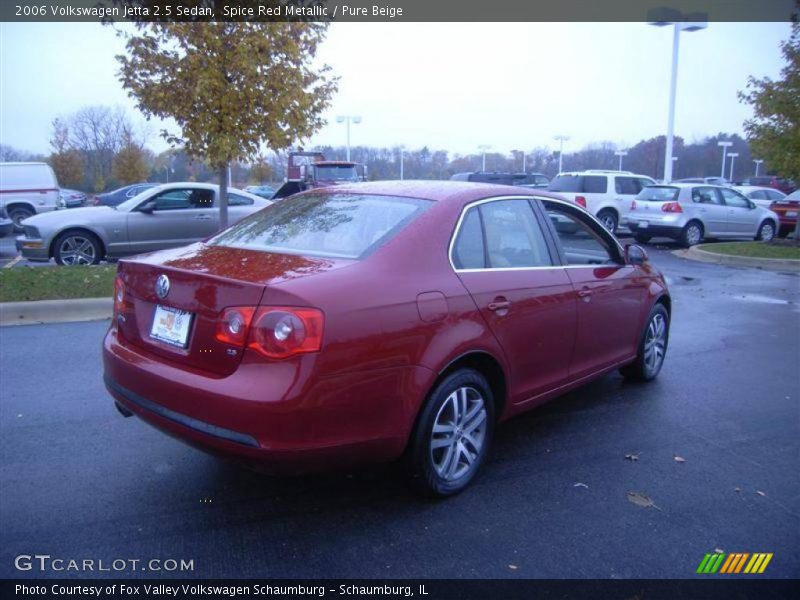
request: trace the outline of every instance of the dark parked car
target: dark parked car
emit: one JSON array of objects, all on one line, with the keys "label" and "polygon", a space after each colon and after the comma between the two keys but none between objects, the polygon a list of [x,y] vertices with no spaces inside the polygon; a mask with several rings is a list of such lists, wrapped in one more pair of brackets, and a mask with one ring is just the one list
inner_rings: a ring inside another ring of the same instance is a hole
[{"label": "dark parked car", "polygon": [[77,190],[62,188],[59,191],[59,201],[64,208],[76,208],[82,206],[86,203],[87,197],[84,192]]},{"label": "dark parked car", "polygon": [[775,176],[759,176],[757,177],[751,177],[743,182],[744,185],[775,188],[785,194],[789,194],[796,190],[797,186],[793,180]]},{"label": "dark parked car", "polygon": [[276,191],[275,189],[269,186],[263,185],[259,185],[257,186],[249,186],[244,188],[244,191],[254,194],[266,199],[272,199]]},{"label": "dark parked car", "polygon": [[99,206],[117,206],[123,202],[141,193],[158,185],[154,183],[139,183],[122,187],[112,191],[95,196],[93,204]]},{"label": "dark parked car", "polygon": [[8,215],[4,207],[0,206],[0,237],[4,237],[11,234],[14,230],[14,224],[12,220],[8,218]]},{"label": "dark parked car", "polygon": [[632,379],[651,380],[659,374],[667,348],[671,301],[664,280],[639,246],[622,247],[601,223],[583,209],[540,191],[461,183],[400,181],[354,184],[310,191],[279,201],[204,242],[120,261],[115,287],[115,312],[103,345],[104,380],[122,415],[136,415],[163,431],[208,450],[256,462],[267,469],[296,471],[404,458],[413,483],[432,495],[446,496],[460,491],[473,479],[487,455],[496,424],[617,368]]},{"label": "dark parked car", "polygon": [[504,185],[515,185],[519,186],[546,189],[550,182],[549,178],[542,174],[534,173],[488,172],[484,171],[472,172],[456,173],[450,177],[450,181],[464,181],[480,183],[490,183]]}]

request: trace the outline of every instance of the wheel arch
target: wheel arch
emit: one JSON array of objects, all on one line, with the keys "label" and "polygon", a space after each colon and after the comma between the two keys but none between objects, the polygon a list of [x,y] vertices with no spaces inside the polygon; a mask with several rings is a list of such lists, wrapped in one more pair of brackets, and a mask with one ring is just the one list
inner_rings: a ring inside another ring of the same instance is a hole
[{"label": "wheel arch", "polygon": [[52,236],[48,251],[48,256],[52,258],[54,255],[54,251],[57,240],[66,233],[77,233],[88,234],[95,238],[100,245],[102,254],[101,259],[105,258],[107,254],[107,245],[102,235],[90,228],[83,226],[72,226],[65,228]]},{"label": "wheel arch", "polygon": [[478,371],[485,377],[491,389],[495,406],[495,413],[497,420],[501,417],[507,404],[508,389],[507,376],[499,360],[485,350],[472,350],[464,353],[454,358],[440,370],[430,389],[429,394],[445,378],[459,369],[468,368]]}]

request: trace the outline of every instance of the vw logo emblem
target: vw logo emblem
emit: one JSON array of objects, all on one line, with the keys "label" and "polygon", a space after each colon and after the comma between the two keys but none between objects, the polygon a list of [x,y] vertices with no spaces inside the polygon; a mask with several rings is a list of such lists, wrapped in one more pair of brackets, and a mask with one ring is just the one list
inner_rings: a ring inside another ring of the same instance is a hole
[{"label": "vw logo emblem", "polygon": [[170,287],[170,282],[169,278],[165,274],[161,274],[157,279],[155,283],[155,291],[157,295],[160,299],[164,299],[168,295]]}]

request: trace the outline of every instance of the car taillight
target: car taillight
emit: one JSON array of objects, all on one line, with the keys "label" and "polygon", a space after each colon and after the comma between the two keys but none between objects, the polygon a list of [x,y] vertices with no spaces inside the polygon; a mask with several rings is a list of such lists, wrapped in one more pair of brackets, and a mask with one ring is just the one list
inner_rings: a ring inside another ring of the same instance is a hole
[{"label": "car taillight", "polygon": [[581,196],[576,196],[575,199],[576,204],[577,204],[582,207],[585,208],[587,207],[587,203],[585,197]]},{"label": "car taillight", "polygon": [[248,344],[248,347],[269,358],[283,358],[302,353],[316,352],[320,350],[324,325],[324,317],[321,311],[311,308],[277,307],[261,307],[254,318]]},{"label": "car taillight", "polygon": [[320,351],[324,326],[324,316],[320,310],[311,308],[283,307],[229,307],[222,312],[218,322],[215,336],[218,341],[240,347],[247,347],[268,358],[280,359],[303,353]]},{"label": "car taillight", "polygon": [[256,309],[255,307],[229,307],[224,309],[217,323],[217,329],[215,335],[216,339],[224,343],[240,347],[244,347],[246,343],[251,322]]},{"label": "car taillight", "polygon": [[637,204],[635,200],[633,200],[631,204],[630,210],[636,210],[637,206]]},{"label": "car taillight", "polygon": [[683,211],[680,203],[676,202],[667,202],[661,206],[661,211],[669,213],[682,213]]},{"label": "car taillight", "polygon": [[128,296],[128,292],[120,275],[117,275],[114,282],[114,288],[113,309],[115,320],[117,316],[123,313],[131,312],[132,306]]}]

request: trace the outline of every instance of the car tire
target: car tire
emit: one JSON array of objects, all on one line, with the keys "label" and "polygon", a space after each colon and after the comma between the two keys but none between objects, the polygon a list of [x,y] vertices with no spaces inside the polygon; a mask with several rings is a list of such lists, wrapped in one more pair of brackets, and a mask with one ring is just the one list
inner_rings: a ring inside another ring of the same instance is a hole
[{"label": "car tire", "polygon": [[62,233],[56,239],[53,245],[53,255],[57,264],[64,266],[87,265],[98,265],[103,256],[103,248],[98,238],[91,232],[76,230]]},{"label": "car tire", "polygon": [[613,210],[609,209],[602,209],[597,215],[598,220],[600,220],[603,225],[609,232],[613,234],[616,230],[618,226],[618,218],[616,214]]},{"label": "car tire", "polygon": [[698,221],[691,221],[686,224],[680,234],[679,241],[684,247],[691,247],[698,244],[702,241],[704,232],[702,224]]},{"label": "car tire", "polygon": [[490,386],[482,374],[472,369],[460,369],[445,377],[429,395],[417,420],[406,455],[407,469],[411,484],[418,492],[431,497],[448,497],[463,491],[475,477],[486,458],[493,435],[495,420],[494,400]]},{"label": "car tire", "polygon": [[635,241],[642,244],[647,243],[649,243],[653,236],[636,233],[634,236]]},{"label": "car tire", "polygon": [[663,304],[657,303],[650,312],[644,326],[637,352],[636,360],[620,369],[621,374],[626,378],[641,381],[649,381],[655,378],[660,372],[667,349],[669,337],[669,329],[670,321],[668,312]]},{"label": "car tire", "polygon": [[7,210],[8,218],[14,222],[14,231],[20,233],[24,231],[24,229],[20,222],[35,215],[35,212],[24,206],[13,206]]},{"label": "car tire", "polygon": [[758,230],[756,237],[756,241],[769,242],[773,240],[776,236],[776,230],[774,222],[767,220],[761,224]]}]

